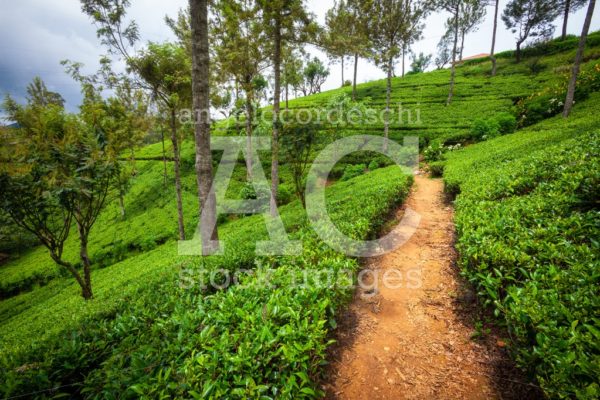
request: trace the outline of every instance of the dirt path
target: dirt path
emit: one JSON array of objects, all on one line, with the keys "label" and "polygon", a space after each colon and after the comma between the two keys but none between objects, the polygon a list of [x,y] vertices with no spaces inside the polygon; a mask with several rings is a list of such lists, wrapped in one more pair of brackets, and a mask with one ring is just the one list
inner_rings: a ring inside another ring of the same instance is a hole
[{"label": "dirt path", "polygon": [[[405,205],[421,215],[420,226],[408,242],[393,252],[370,261],[365,267],[376,271],[379,281],[378,289],[372,295],[370,290],[359,290],[338,331],[338,344],[332,352],[333,361],[328,372],[328,381],[324,386],[328,398],[353,399],[485,399],[506,397],[497,381],[498,369],[506,361],[500,343],[495,340],[492,346],[471,340],[474,330],[459,312],[461,302],[471,303],[474,299],[473,295],[463,291],[455,269],[453,210],[443,201],[443,182],[418,175],[415,179],[415,186]],[[401,288],[386,287],[382,282],[383,273],[395,268],[399,273],[388,273],[388,278]],[[516,387],[522,384],[505,380],[502,384]],[[397,220],[403,211],[398,210]]]}]

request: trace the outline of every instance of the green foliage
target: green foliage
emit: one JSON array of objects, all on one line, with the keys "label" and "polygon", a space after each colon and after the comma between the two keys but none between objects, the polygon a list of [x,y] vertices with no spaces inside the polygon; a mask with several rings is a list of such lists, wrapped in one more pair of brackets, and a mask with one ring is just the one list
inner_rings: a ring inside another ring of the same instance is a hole
[{"label": "green foliage", "polygon": [[598,189],[600,181],[600,135],[593,112],[600,102],[600,97],[596,94],[587,103],[581,104],[568,123],[557,117],[518,133],[505,136],[448,155],[443,172],[447,190],[458,195],[456,202],[456,223],[461,266],[463,273],[475,287],[483,304],[491,309],[509,330],[512,348],[518,363],[533,373],[546,394],[552,398],[595,398],[598,393],[599,359],[598,332],[600,325],[596,311],[600,305],[598,289],[599,245]]},{"label": "green foliage", "polygon": [[[173,242],[109,268],[117,268],[128,277],[115,286],[108,273],[97,279],[99,287],[103,287],[92,305],[106,301],[99,310],[92,312],[85,310],[76,323],[54,328],[53,332],[2,354],[0,372],[2,393],[6,396],[58,387],[52,394],[86,397],[164,397],[175,398],[208,397],[248,398],[264,396],[283,398],[316,398],[323,394],[315,382],[330,343],[328,332],[335,327],[338,309],[352,298],[352,282],[344,272],[357,272],[358,263],[335,252],[322,244],[308,225],[301,207],[296,202],[280,210],[286,226],[295,226],[292,235],[304,242],[304,253],[299,257],[256,258],[250,248],[228,245],[229,251],[223,258],[183,259],[173,254]],[[340,229],[356,239],[365,238],[385,221],[389,209],[403,200],[408,193],[412,180],[394,166],[327,188],[328,208],[333,220]],[[258,216],[234,221],[219,230],[227,244],[249,242],[265,236],[262,217]],[[253,268],[255,273],[241,276],[241,284],[218,290],[191,283],[202,283],[199,273],[225,269],[233,272],[243,268]],[[310,274],[306,285],[298,286],[293,282],[301,282],[307,268],[333,275],[332,285],[318,284],[315,280],[319,273]],[[33,326],[21,325],[19,331],[7,336],[3,330],[3,345],[22,340],[21,334]],[[56,306],[37,315],[47,321],[59,317],[63,311]],[[132,274],[146,274],[150,277],[140,286],[121,286],[133,278]],[[182,265],[179,283],[173,265],[178,263]],[[112,295],[127,300],[112,301]],[[71,301],[70,297],[62,295],[62,301]],[[126,287],[125,294],[115,294]],[[10,329],[6,323],[1,329]]]},{"label": "green foliage", "polygon": [[341,178],[339,179],[342,181],[346,181],[361,175],[365,172],[366,168],[365,164],[358,164],[354,165],[347,165],[344,170],[344,172]]},{"label": "green foliage", "polygon": [[[564,101],[566,97],[567,87],[569,76],[563,75],[561,80],[552,86],[548,86],[534,93],[518,102],[516,111],[520,126],[527,126],[531,125],[558,114],[562,112],[564,108]],[[575,94],[575,100],[580,101],[586,99],[592,91],[600,90],[600,64],[593,64],[582,70],[579,76]]]}]

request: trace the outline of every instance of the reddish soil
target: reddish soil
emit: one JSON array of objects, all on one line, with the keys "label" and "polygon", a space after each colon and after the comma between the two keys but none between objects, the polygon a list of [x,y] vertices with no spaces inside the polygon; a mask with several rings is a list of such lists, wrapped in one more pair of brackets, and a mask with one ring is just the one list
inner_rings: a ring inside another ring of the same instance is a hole
[{"label": "reddish soil", "polygon": [[[453,210],[444,200],[442,181],[416,175],[414,188],[405,205],[421,215],[420,225],[409,241],[391,253],[367,261],[364,266],[376,272],[380,278],[377,291],[358,289],[353,302],[340,323],[337,333],[338,344],[334,346],[331,355],[332,360],[323,386],[329,399],[460,399],[535,398],[534,388],[515,371],[507,356],[503,341],[492,333],[481,340],[474,340],[476,312],[475,297],[465,286],[458,275],[455,265]],[[381,279],[384,272],[394,269],[399,272],[390,275],[396,288],[383,286]],[[402,216],[403,208],[397,211],[396,221]]]}]

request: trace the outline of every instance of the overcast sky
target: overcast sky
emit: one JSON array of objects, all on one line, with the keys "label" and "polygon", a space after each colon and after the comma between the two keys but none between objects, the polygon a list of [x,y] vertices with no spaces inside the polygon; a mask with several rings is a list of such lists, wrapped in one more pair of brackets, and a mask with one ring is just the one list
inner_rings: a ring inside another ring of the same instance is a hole
[{"label": "overcast sky", "polygon": [[[96,37],[96,29],[81,11],[79,0],[0,0],[0,97],[10,92],[18,101],[24,101],[25,89],[34,76],[40,76],[51,90],[61,93],[66,100],[68,109],[75,112],[81,99],[79,86],[66,75],[60,61],[66,59],[82,62],[86,65],[86,72],[95,72],[99,56],[106,53]],[[143,42],[172,40],[173,36],[164,23],[164,15],[175,15],[179,9],[187,5],[187,0],[132,0],[129,16],[138,22]],[[488,53],[490,49],[493,10],[490,6],[486,20],[477,32],[467,36],[464,53],[465,57],[480,53]],[[433,14],[426,21],[424,39],[413,47],[414,52],[435,53],[436,45],[444,30],[444,22],[448,16],[441,14]],[[384,78],[384,73],[366,60],[359,60],[358,81],[362,82]],[[325,12],[333,5],[334,0],[307,0],[308,9],[315,14],[319,22],[323,24]],[[497,51],[514,48],[514,38],[500,20],[499,26]],[[581,10],[570,17],[569,33],[580,34],[586,10]],[[331,74],[323,89],[337,88],[341,82],[340,65],[331,65]],[[592,31],[600,29],[600,13],[597,9],[592,24]],[[353,67],[349,61],[346,65],[346,79],[350,79]],[[314,49],[308,49],[311,53],[325,60],[326,56]],[[501,8],[509,1],[501,0]],[[558,20],[556,35],[560,32]]]}]

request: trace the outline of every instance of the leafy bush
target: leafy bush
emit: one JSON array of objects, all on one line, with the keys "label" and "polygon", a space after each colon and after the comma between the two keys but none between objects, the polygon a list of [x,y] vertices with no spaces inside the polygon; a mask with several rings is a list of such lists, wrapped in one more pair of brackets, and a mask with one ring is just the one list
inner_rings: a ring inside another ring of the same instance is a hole
[{"label": "leafy bush", "polygon": [[[566,97],[569,74],[565,74],[559,82],[543,89],[518,102],[516,111],[519,125],[524,127],[537,123],[545,119],[561,113],[564,107],[564,101]],[[586,99],[591,92],[600,90],[600,64],[596,64],[582,71],[578,79],[575,95],[575,100],[580,101]]]},{"label": "leafy bush", "polygon": [[474,139],[479,140],[484,140],[498,136],[500,132],[500,125],[498,121],[494,118],[486,119],[480,119],[475,120],[472,126],[471,130],[471,134]]},{"label": "leafy bush", "polygon": [[497,123],[499,127],[499,132],[502,134],[509,134],[515,132],[517,125],[517,121],[514,115],[507,113],[499,113],[494,118]]},{"label": "leafy bush", "polygon": [[600,98],[597,94],[592,102],[574,110],[568,125],[559,117],[527,130],[473,146],[447,156],[444,173],[447,189],[457,195],[455,220],[458,237],[457,247],[463,273],[475,287],[481,300],[507,327],[511,338],[510,343],[518,364],[532,372],[547,395],[552,398],[597,398],[600,393],[597,378],[600,374],[600,322],[596,312],[600,307],[599,281],[600,245],[596,239],[600,234],[600,217],[597,199],[600,182],[600,132],[595,130],[595,118],[591,113],[599,106]]},{"label": "leafy bush", "polygon": [[[358,262],[332,250],[321,242],[307,222],[299,203],[295,202],[280,210],[285,223],[297,227],[290,235],[303,241],[304,253],[294,257],[256,257],[244,244],[265,237],[262,216],[244,218],[226,225],[219,233],[227,243],[225,256],[215,258],[183,259],[159,248],[111,267],[129,273],[146,268],[154,268],[142,285],[132,288],[130,283],[121,295],[116,287],[113,291],[98,290],[98,297],[90,305],[102,306],[101,311],[54,331],[53,335],[34,338],[19,346],[4,346],[11,343],[3,330],[2,345],[5,350],[0,358],[0,393],[9,396],[43,390],[46,395],[85,398],[261,398],[320,398],[323,394],[316,383],[330,344],[329,333],[336,325],[337,311],[352,298],[352,280],[345,272],[357,272]],[[390,209],[406,198],[413,180],[394,166],[327,187],[328,210],[332,219],[341,230],[355,239],[365,239],[383,224]],[[253,273],[241,275],[239,283],[218,289],[201,286],[200,272],[223,271],[234,272],[252,267]],[[20,326],[21,332],[11,333],[11,340],[21,342],[31,326]],[[315,278],[325,273],[333,277],[330,284],[318,283]],[[306,285],[300,285],[308,268],[320,272],[308,275]],[[183,264],[179,279],[174,264]],[[65,314],[68,310],[63,306],[52,311]],[[96,277],[98,284],[108,282]]]},{"label": "leafy bush", "polygon": [[365,171],[367,167],[363,164],[359,164],[355,165],[347,165],[344,170],[344,172],[341,178],[339,179],[342,181],[346,181],[364,174]]}]

